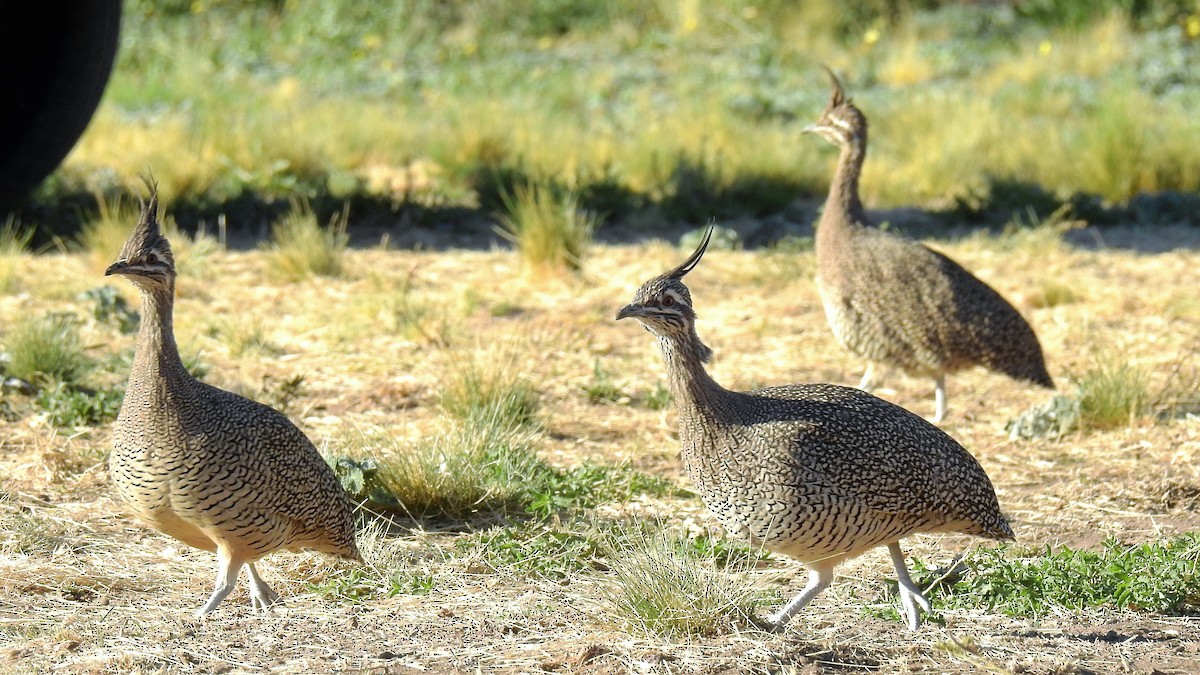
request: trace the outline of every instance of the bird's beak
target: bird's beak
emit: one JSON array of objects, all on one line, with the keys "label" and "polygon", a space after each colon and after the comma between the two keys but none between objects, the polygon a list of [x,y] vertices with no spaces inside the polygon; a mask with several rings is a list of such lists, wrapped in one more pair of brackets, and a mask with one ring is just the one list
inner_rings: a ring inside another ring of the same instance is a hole
[{"label": "bird's beak", "polygon": [[814,124],[809,124],[801,129],[801,133],[817,133],[818,125]]},{"label": "bird's beak", "polygon": [[122,274],[129,265],[124,261],[117,261],[110,265],[105,271],[105,276],[116,274]]},{"label": "bird's beak", "polygon": [[634,317],[641,315],[643,308],[641,305],[634,304],[630,304],[621,308],[616,315],[616,320],[620,320],[625,318]]}]

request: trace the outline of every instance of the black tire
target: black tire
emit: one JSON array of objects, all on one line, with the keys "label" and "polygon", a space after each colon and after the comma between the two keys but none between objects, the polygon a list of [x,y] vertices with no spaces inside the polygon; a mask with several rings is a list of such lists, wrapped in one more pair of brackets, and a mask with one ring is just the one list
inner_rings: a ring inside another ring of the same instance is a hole
[{"label": "black tire", "polygon": [[121,0],[34,0],[30,2],[5,2],[0,10],[0,35],[4,64],[0,69],[0,177],[0,214],[17,205],[60,164],[82,134],[96,109],[111,73],[118,46],[121,11]]}]

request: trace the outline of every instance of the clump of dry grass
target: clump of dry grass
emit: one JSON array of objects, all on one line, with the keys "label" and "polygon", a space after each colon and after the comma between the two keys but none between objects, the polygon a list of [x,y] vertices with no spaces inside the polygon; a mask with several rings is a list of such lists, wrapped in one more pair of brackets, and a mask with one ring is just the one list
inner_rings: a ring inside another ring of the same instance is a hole
[{"label": "clump of dry grass", "polygon": [[404,513],[413,517],[437,516],[459,518],[521,510],[526,500],[527,488],[523,479],[539,465],[531,445],[532,435],[526,430],[514,429],[504,421],[493,418],[475,417],[450,429],[426,437],[416,444],[406,444],[384,435],[359,435],[343,445],[351,457],[369,457],[366,461],[338,460],[334,467],[343,477],[356,472],[361,475],[361,494],[373,507]]},{"label": "clump of dry grass", "polygon": [[1050,308],[1073,303],[1080,299],[1080,295],[1073,286],[1061,281],[1056,277],[1044,277],[1038,280],[1034,289],[1028,298],[1029,305],[1036,308]]},{"label": "clump of dry grass", "polygon": [[603,583],[599,600],[606,611],[602,613],[624,626],[651,635],[677,636],[713,634],[751,617],[757,603],[755,587],[745,576],[749,564],[735,564],[725,569],[717,569],[712,556],[699,555],[685,542],[660,529],[632,528],[617,535],[609,561],[612,576]]},{"label": "clump of dry grass", "polygon": [[84,224],[75,239],[87,254],[94,269],[102,270],[116,260],[139,217],[139,210],[119,197],[110,203],[104,199],[97,197],[98,215]]},{"label": "clump of dry grass", "polygon": [[522,259],[532,269],[546,271],[562,269],[577,271],[582,267],[584,258],[600,218],[580,208],[577,197],[571,192],[559,194],[550,187],[534,183],[517,186],[512,194],[501,194],[506,211],[499,215],[501,227],[496,231],[515,244]]},{"label": "clump of dry grass", "polygon": [[273,225],[268,253],[269,266],[274,276],[280,279],[293,282],[305,280],[315,276],[337,277],[343,273],[342,256],[350,240],[346,230],[348,212],[344,211],[333,218],[327,228],[322,228],[310,206],[303,202],[295,202],[291,210]]},{"label": "clump of dry grass", "polygon": [[0,230],[0,292],[13,292],[18,286],[20,281],[17,276],[19,260],[28,253],[28,247],[33,235],[33,229],[21,227],[14,217],[10,216]]}]

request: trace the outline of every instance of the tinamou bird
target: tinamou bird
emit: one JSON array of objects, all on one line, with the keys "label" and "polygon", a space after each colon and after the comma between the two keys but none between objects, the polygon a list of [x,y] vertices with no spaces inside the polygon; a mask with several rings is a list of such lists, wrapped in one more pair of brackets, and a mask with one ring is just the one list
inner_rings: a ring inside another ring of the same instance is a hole
[{"label": "tinamou bird", "polygon": [[900,599],[910,629],[920,626],[920,609],[929,610],[930,604],[910,578],[900,544],[901,538],[916,533],[963,533],[1003,540],[1014,538],[1009,523],[1000,510],[992,484],[978,462],[961,445],[925,419],[858,389],[828,384],[800,384],[740,392],[725,389],[704,370],[712,352],[697,336],[692,295],[682,280],[702,259],[712,229],[694,253],[678,267],[644,283],[616,318],[635,318],[658,340],[678,414],[683,465],[707,507],[731,535],[799,560],[811,571],[806,588],[767,619],[774,626],[782,626],[832,582],[836,564],[879,546],[887,546],[897,573]]},{"label": "tinamou bird", "polygon": [[869,361],[859,388],[870,392],[876,384],[875,367],[897,368],[912,376],[935,379],[935,423],[944,420],[946,409],[945,375],[978,365],[1016,379],[1053,389],[1039,341],[1026,320],[1000,294],[945,255],[922,244],[872,226],[860,201],[858,185],[867,147],[868,129],[866,117],[845,95],[841,84],[831,71],[832,95],[820,119],[803,131],[818,134],[840,149],[839,161],[816,231],[817,285],[829,325],[841,346]]},{"label": "tinamou bird", "polygon": [[124,399],[115,427],[110,469],[117,495],[133,514],[152,527],[191,546],[217,553],[218,565],[214,592],[195,616],[206,616],[234,589],[242,566],[247,567],[252,607],[265,610],[281,600],[259,575],[253,563],[272,551],[310,549],[359,560],[350,502],[340,483],[308,438],[283,414],[267,406],[201,382],[184,369],[172,330],[176,269],[170,245],[159,229],[157,187],[148,181],[151,196],[117,260],[106,271],[106,275],[123,275],[140,289],[143,310],[133,363]]}]

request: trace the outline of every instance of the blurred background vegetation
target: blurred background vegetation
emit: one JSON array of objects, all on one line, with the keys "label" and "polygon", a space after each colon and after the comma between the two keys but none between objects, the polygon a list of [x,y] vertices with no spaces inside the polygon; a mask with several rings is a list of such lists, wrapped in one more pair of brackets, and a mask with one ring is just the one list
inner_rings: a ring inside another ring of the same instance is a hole
[{"label": "blurred background vegetation", "polygon": [[324,221],[348,206],[348,223],[492,230],[509,196],[535,188],[596,214],[599,228],[617,221],[635,230],[660,224],[777,216],[800,202],[819,203],[831,175],[836,153],[821,140],[799,134],[823,109],[829,90],[818,63],[832,66],[871,121],[872,138],[862,189],[870,207],[915,206],[963,220],[1006,222],[1015,211],[1045,216],[1068,204],[1081,219],[1200,223],[1200,3],[1196,0],[1023,0],[960,2],[932,0],[607,0],[416,0],[374,3],[349,0],[127,0],[118,64],[95,120],[71,156],[19,213],[20,222],[45,232],[69,233],[106,202],[137,188],[137,174],[152,172],[180,227],[222,224],[258,232],[300,198]]}]

